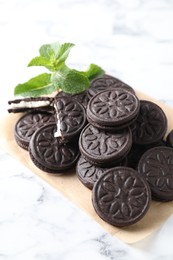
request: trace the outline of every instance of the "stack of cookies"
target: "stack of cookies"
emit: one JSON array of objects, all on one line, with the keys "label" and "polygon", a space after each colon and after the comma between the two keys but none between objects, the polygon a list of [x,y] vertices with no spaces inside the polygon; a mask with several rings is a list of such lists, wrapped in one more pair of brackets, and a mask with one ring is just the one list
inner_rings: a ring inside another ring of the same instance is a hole
[{"label": "stack of cookies", "polygon": [[[35,105],[34,106],[28,105],[26,114],[21,117],[16,124],[15,129],[15,138],[18,145],[29,151],[30,157],[34,164],[42,170],[51,173],[62,173],[76,165],[76,173],[80,181],[88,188],[92,190],[92,203],[97,214],[105,221],[116,226],[125,226],[133,224],[140,220],[148,211],[151,199],[162,201],[168,201],[173,200],[173,130],[166,137],[167,125],[167,119],[162,109],[153,102],[145,100],[139,100],[135,93],[134,89],[118,79],[108,75],[92,80],[89,90],[75,96],[60,92],[53,98],[49,99],[49,103],[41,103],[42,107]],[[10,108],[9,112],[25,111],[25,109],[21,110],[22,105],[19,100],[14,102],[10,100],[10,104],[16,103],[19,104],[17,110]]]}]

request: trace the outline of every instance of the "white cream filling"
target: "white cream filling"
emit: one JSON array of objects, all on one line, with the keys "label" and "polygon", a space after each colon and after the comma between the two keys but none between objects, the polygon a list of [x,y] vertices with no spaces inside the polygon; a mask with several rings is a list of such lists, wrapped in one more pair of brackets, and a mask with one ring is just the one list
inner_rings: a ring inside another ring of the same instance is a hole
[{"label": "white cream filling", "polygon": [[47,101],[43,100],[41,101],[20,101],[20,103],[13,103],[9,105],[11,109],[21,108],[25,107],[23,108],[29,108],[44,107],[50,105],[50,101],[46,100]]},{"label": "white cream filling", "polygon": [[54,106],[56,112],[57,122],[56,126],[57,124],[57,129],[55,133],[54,132],[54,137],[62,137],[61,131],[60,128],[60,121],[58,112],[55,105]]}]

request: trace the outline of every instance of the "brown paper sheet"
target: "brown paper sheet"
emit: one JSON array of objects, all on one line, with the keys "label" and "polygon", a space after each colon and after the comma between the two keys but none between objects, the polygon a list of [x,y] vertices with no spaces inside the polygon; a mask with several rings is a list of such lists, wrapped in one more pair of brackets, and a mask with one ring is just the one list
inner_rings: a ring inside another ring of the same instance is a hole
[{"label": "brown paper sheet", "polygon": [[[30,160],[28,152],[20,148],[16,143],[14,139],[13,132],[14,126],[17,119],[22,115],[18,114],[7,114],[0,119],[1,130],[0,131],[0,146],[16,159],[29,168],[38,175],[51,185],[56,189],[62,193],[71,201],[86,212],[105,229],[109,233],[128,243],[133,243],[143,239],[160,227],[163,222],[173,213],[173,202],[164,203],[156,202],[152,202],[149,210],[144,218],[140,221],[132,226],[121,228],[114,227],[108,224],[98,217],[93,208],[91,201],[91,191],[81,184],[75,174],[75,170],[72,170],[71,173],[66,174],[62,175],[54,175],[48,174],[38,169]],[[137,96],[141,99],[151,100],[160,105],[166,114],[168,119],[168,133],[173,127],[173,108],[170,107],[152,98],[147,96],[142,93],[137,92]]]}]

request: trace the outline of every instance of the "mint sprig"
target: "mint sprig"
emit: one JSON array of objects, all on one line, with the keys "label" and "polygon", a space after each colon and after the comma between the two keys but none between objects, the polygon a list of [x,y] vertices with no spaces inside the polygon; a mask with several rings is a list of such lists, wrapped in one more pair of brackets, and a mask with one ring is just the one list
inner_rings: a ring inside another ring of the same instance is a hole
[{"label": "mint sprig", "polygon": [[33,97],[50,94],[55,91],[59,89],[63,90],[64,92],[72,94],[76,94],[84,91],[89,88],[90,82],[92,79],[101,75],[104,74],[104,70],[99,66],[94,64],[90,64],[89,68],[85,71],[77,71],[79,70],[69,68],[65,63],[67,59],[71,49],[75,45],[71,43],[66,43],[62,44],[55,42],[56,43],[42,45],[39,51],[40,55],[35,57],[29,62],[28,66],[42,66],[49,70],[52,73],[44,73],[37,76],[24,83],[17,85],[14,90],[14,95],[21,95],[27,97]]}]

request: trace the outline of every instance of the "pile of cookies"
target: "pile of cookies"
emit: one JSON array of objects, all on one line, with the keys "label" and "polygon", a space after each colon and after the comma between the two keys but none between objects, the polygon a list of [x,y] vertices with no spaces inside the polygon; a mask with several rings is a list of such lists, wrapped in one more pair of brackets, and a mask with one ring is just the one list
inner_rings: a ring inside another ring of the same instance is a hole
[{"label": "pile of cookies", "polygon": [[167,119],[163,110],[156,104],[150,101],[138,99],[133,88],[116,78],[105,74],[104,76],[93,80],[90,87],[86,92],[76,95],[71,95],[60,92],[53,98],[35,98],[13,101],[9,101],[10,107],[8,112],[20,112],[26,111],[24,115],[16,122],[14,133],[17,144],[23,148],[29,151],[30,157],[34,164],[42,170],[50,173],[57,174],[62,173],[70,169],[76,165],[76,173],[80,181],[87,187],[92,190],[92,203],[97,214],[105,221],[115,226],[126,226],[137,222],[145,215],[150,205],[151,199],[162,201],[169,201],[173,200],[173,129],[166,137],[167,125]]}]

